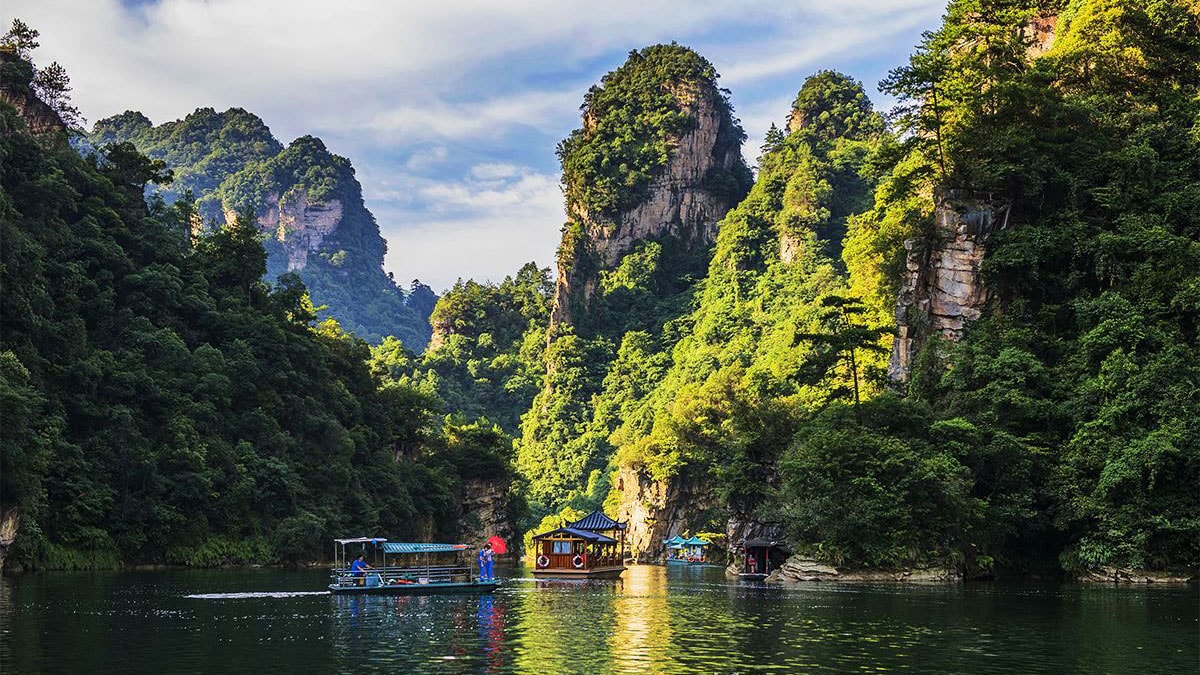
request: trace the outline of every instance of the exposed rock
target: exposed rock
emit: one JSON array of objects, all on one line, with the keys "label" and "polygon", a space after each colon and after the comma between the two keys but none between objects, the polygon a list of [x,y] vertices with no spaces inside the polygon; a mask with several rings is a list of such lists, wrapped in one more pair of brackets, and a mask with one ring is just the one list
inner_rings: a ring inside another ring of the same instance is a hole
[{"label": "exposed rock", "polygon": [[736,577],[740,569],[741,557],[735,553],[742,541],[749,539],[763,539],[781,541],[785,539],[782,523],[767,523],[740,516],[734,516],[728,519],[726,526],[726,539],[729,552],[726,576]]},{"label": "exposed rock", "polygon": [[765,580],[769,582],[802,582],[823,581],[846,582],[893,582],[926,583],[956,582],[963,580],[961,575],[956,569],[937,567],[925,567],[897,570],[871,569],[861,570],[849,570],[840,568],[799,555],[795,555],[790,557]]},{"label": "exposed rock", "polygon": [[659,560],[664,554],[663,540],[686,531],[692,533],[705,529],[707,516],[716,505],[716,499],[700,487],[700,482],[678,475],[665,482],[653,480],[637,468],[622,467],[618,473],[617,485],[621,498],[618,508],[618,519],[630,524],[625,536],[632,556],[639,562]]},{"label": "exposed rock", "polygon": [[1099,568],[1082,573],[1076,576],[1078,581],[1088,583],[1123,583],[1150,584],[1155,583],[1174,584],[1193,583],[1200,579],[1200,574],[1197,570],[1185,571],[1174,571],[1119,568]]},{"label": "exposed rock", "polygon": [[586,307],[596,290],[600,278],[591,265],[581,265],[579,258],[585,255],[599,269],[611,269],[643,239],[674,235],[694,248],[710,246],[715,240],[718,222],[736,203],[736,199],[711,193],[704,188],[705,179],[713,169],[733,170],[741,161],[740,144],[731,144],[722,152],[717,152],[719,135],[727,115],[717,102],[718,91],[693,85],[679,85],[672,90],[680,104],[695,120],[695,125],[675,141],[668,164],[651,182],[648,196],[642,203],[611,220],[588,213],[582,205],[568,202],[568,218],[582,226],[582,242],[571,242],[564,236],[565,255],[560,255],[550,322],[551,328],[561,323],[572,324],[577,317],[572,317],[572,307]]},{"label": "exposed rock", "polygon": [[510,517],[509,498],[509,480],[476,480],[465,481],[458,502],[460,513],[456,521],[459,527],[458,538],[461,542],[479,545],[492,536],[499,536],[509,544],[511,550],[515,551],[518,542],[515,536],[516,528]]},{"label": "exposed rock", "polygon": [[908,381],[914,356],[932,335],[953,342],[959,341],[967,323],[979,318],[991,295],[979,274],[986,251],[985,242],[992,233],[1008,226],[1009,205],[989,195],[973,195],[958,191],[944,191],[937,196],[934,215],[935,229],[931,241],[912,239],[904,242],[907,255],[905,276],[896,307],[897,333],[889,365],[889,375],[894,382],[903,383]]},{"label": "exposed rock", "polygon": [[61,133],[67,132],[67,126],[54,109],[33,94],[28,83],[15,79],[9,75],[19,69],[27,69],[30,78],[33,74],[31,68],[12,52],[0,50],[0,66],[6,75],[0,78],[0,102],[12,105],[23,120],[29,132],[38,135]]},{"label": "exposed rock", "polygon": [[[303,270],[307,265],[308,253],[317,251],[327,236],[337,229],[343,215],[343,206],[340,200],[332,199],[324,203],[311,204],[303,190],[289,192],[282,197],[274,193],[267,195],[265,207],[256,214],[258,229],[281,243],[287,256],[287,272]],[[234,211],[225,210],[226,222],[232,223],[237,215]]]},{"label": "exposed rock", "polygon": [[18,533],[20,524],[20,514],[18,506],[12,506],[5,510],[0,515],[0,570],[2,570],[6,559],[8,550],[14,542]]},{"label": "exposed rock", "polygon": [[1025,37],[1030,41],[1026,51],[1026,56],[1031,59],[1041,56],[1053,48],[1057,25],[1057,15],[1033,17],[1024,29]]}]

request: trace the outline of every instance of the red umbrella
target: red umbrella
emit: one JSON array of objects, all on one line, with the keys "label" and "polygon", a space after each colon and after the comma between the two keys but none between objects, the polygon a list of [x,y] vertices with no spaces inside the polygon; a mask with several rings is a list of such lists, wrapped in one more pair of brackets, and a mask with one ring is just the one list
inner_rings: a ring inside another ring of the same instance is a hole
[{"label": "red umbrella", "polygon": [[498,536],[492,536],[487,541],[487,543],[491,544],[493,552],[498,555],[504,555],[507,551],[507,547],[505,541]]}]

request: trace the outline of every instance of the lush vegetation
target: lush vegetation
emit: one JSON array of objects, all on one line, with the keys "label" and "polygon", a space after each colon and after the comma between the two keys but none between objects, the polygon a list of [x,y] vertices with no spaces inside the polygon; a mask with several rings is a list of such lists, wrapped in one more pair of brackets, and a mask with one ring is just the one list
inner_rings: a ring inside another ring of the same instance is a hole
[{"label": "lush vegetation", "polygon": [[[389,336],[397,337],[411,350],[422,350],[429,339],[428,314],[431,302],[413,296],[430,294],[429,288],[417,282],[407,296],[381,268],[387,246],[371,213],[366,209],[350,160],[330,153],[318,137],[304,136],[283,147],[258,116],[236,107],[219,113],[210,108],[200,108],[183,119],[154,126],[142,113],[130,111],[97,122],[88,139],[98,147],[128,141],[149,157],[164,162],[174,173],[174,181],[155,192],[168,204],[195,199],[196,231],[226,221],[231,213],[251,212],[271,228],[265,243],[268,252],[267,277],[271,282],[290,270],[296,272],[306,284],[323,317],[332,316],[348,331],[374,344]],[[289,253],[308,248],[309,233],[278,221],[278,210],[302,211],[306,206],[321,207],[333,203],[340,205],[341,215],[335,229],[301,260],[290,260]]]},{"label": "lush vegetation", "polygon": [[384,378],[418,387],[429,392],[448,410],[463,418],[476,419],[485,418],[511,436],[516,433],[521,415],[527,410],[542,381],[542,359],[553,287],[548,278],[549,270],[529,262],[516,275],[496,284],[460,280],[439,299],[431,314],[435,337],[429,348],[420,356],[412,354],[397,339],[389,338],[373,349],[372,367]]},{"label": "lush vegetation", "polygon": [[[557,151],[562,164],[564,190],[572,216],[608,220],[646,200],[651,179],[668,164],[674,140],[697,123],[689,107],[695,105],[700,97],[711,97],[723,113],[714,156],[722,156],[727,148],[739,146],[745,134],[732,115],[727,95],[716,88],[717,73],[712,64],[692,50],[671,42],[631,51],[625,64],[606,75],[586,93],[583,105],[584,125],[560,143]],[[736,185],[749,182],[749,173],[741,166],[739,173],[713,178],[714,183],[732,182]]]},{"label": "lush vegetation", "polygon": [[273,284],[264,283],[267,257],[254,224],[242,217],[192,241],[186,234],[194,213],[190,201],[143,200],[146,182],[170,180],[162,161],[144,157],[129,143],[111,144],[102,157],[81,158],[60,135],[33,137],[11,107],[0,104],[0,263],[0,309],[5,321],[0,353],[0,403],[4,411],[0,503],[19,510],[22,528],[9,560],[35,567],[95,567],[127,562],[159,562],[201,565],[314,559],[325,553],[330,536],[379,530],[395,537],[455,533],[455,496],[466,480],[507,475],[505,440],[491,426],[445,424],[435,400],[415,387],[372,378],[367,343],[344,332],[332,318],[320,322],[299,277],[285,274]]},{"label": "lush vegetation", "polygon": [[[883,87],[902,101],[890,131],[858,83],[834,72],[819,72],[800,88],[788,129],[769,132],[751,194],[725,218],[704,279],[680,286],[676,312],[651,310],[660,299],[653,272],[680,259],[661,241],[644,241],[613,270],[594,270],[599,295],[622,293],[613,315],[553,340],[545,354],[546,384],[526,418],[517,458],[535,500],[586,509],[605,500],[617,466],[633,467],[658,480],[706,483],[730,514],[785,524],[795,549],[846,566],[954,565],[976,575],[1124,567],[1188,568],[1200,563],[1200,428],[1196,290],[1200,285],[1200,170],[1197,135],[1200,34],[1195,6],[1177,0],[1138,4],[1114,0],[1049,3],[969,0],[951,3],[943,27],[927,35],[909,64],[893,72]],[[895,392],[883,373],[907,248],[933,244],[935,193],[983,194],[1010,207],[1007,227],[989,238],[982,278],[992,295],[984,314],[956,344],[932,337],[918,354],[907,389]],[[568,194],[598,208],[637,202],[640,182],[579,167],[629,166],[620,147],[602,143],[576,157],[570,140],[563,158]],[[593,180],[609,189],[630,189],[629,203],[569,190]],[[1037,45],[1030,24],[1057,16],[1053,45]],[[562,256],[581,250],[566,232]]]},{"label": "lush vegetation", "polygon": [[[570,321],[555,325],[542,357],[544,382],[522,420],[516,463],[528,482],[534,517],[568,506],[589,511],[608,497],[614,447],[609,438],[663,369],[671,346],[684,333],[674,322],[690,312],[697,282],[703,275],[712,251],[694,236],[666,233],[640,240],[611,267],[599,266],[588,230],[606,226],[619,214],[645,202],[652,179],[664,170],[676,149],[680,135],[694,128],[699,102],[710,101],[719,112],[714,157],[736,154],[744,137],[710,62],[686,47],[670,43],[632,52],[625,63],[604,77],[585,97],[583,125],[558,147],[569,214],[589,224],[567,223],[559,250],[559,270],[578,286],[558,298],[570,307]],[[716,168],[705,179],[702,189],[733,204],[747,191],[751,176],[739,158],[732,169]]]}]

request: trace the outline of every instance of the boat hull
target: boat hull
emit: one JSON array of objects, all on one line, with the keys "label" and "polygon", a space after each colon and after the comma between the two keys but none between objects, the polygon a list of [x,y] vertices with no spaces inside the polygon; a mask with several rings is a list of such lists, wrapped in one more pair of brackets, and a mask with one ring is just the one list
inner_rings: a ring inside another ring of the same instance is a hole
[{"label": "boat hull", "polygon": [[585,569],[565,569],[559,568],[535,569],[532,573],[535,578],[618,578],[625,571],[626,567],[620,566],[618,567],[609,567]]},{"label": "boat hull", "polygon": [[329,589],[332,593],[342,595],[377,594],[392,595],[410,595],[487,593],[491,593],[501,584],[498,580],[487,582],[472,582],[413,584],[398,584],[367,586],[346,586],[328,585]]},{"label": "boat hull", "polygon": [[765,573],[739,573],[738,575],[740,579],[751,581],[758,581],[765,580],[769,574]]}]

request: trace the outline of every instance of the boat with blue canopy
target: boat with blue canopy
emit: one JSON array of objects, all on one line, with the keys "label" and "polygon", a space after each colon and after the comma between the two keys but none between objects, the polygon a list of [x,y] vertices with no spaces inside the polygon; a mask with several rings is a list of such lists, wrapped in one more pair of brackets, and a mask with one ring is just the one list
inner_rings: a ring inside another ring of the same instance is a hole
[{"label": "boat with blue canopy", "polygon": [[701,565],[707,564],[707,548],[713,544],[706,539],[696,536],[686,538],[676,535],[662,542],[667,550],[666,564]]},{"label": "boat with blue canopy", "polygon": [[341,594],[414,594],[492,592],[499,584],[497,579],[479,579],[472,555],[473,547],[466,544],[427,543],[419,542],[393,542],[377,537],[334,539],[335,553],[329,591]]}]

